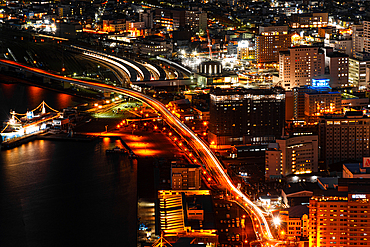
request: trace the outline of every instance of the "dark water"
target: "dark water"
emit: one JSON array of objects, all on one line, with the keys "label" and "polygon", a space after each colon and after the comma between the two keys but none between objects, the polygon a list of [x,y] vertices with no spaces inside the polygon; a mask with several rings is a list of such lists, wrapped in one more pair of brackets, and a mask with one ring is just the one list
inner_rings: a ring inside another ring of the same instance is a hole
[{"label": "dark water", "polygon": [[0,121],[8,120],[10,117],[9,113],[11,109],[18,113],[26,113],[27,109],[31,110],[37,107],[43,100],[51,107],[55,109],[60,110],[69,106],[74,106],[78,104],[86,102],[84,99],[73,96],[66,94],[56,92],[33,86],[26,85],[17,83],[11,84],[0,83]]},{"label": "dark water", "polygon": [[102,246],[135,246],[136,234],[136,165],[131,166],[129,160],[118,156],[106,156],[105,150],[114,147],[117,143],[107,138],[100,141],[87,143],[71,142],[34,141],[11,150],[0,152],[0,246],[94,246],[98,244]]},{"label": "dark water", "polygon": [[[130,165],[130,160],[116,155],[107,157],[105,150],[118,145],[119,141],[105,138],[98,141],[90,142],[70,142],[38,140],[10,150],[0,151],[0,246],[136,246],[137,165]],[[19,110],[26,109],[29,102],[37,104],[43,99],[50,96],[47,90],[35,88],[27,86],[23,88],[15,84],[6,85],[0,84],[2,93],[7,92],[6,96]],[[52,92],[54,99],[60,99],[64,102],[75,102],[69,95],[61,95]],[[9,104],[0,97],[0,108],[2,112]],[[58,109],[58,104],[52,106]]]}]

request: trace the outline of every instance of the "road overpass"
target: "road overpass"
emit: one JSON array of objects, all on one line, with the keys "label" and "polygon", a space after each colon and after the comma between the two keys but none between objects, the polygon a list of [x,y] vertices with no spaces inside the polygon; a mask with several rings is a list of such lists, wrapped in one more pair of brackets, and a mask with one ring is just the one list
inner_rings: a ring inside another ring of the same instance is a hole
[{"label": "road overpass", "polygon": [[229,176],[225,171],[221,163],[207,144],[202,141],[198,136],[167,109],[162,103],[155,99],[142,93],[126,88],[120,88],[100,83],[92,82],[88,82],[72,78],[64,77],[59,75],[55,75],[39,69],[30,67],[8,60],[0,60],[0,64],[3,65],[13,67],[27,72],[45,76],[57,80],[66,81],[70,83],[103,91],[108,91],[125,95],[144,102],[158,112],[166,122],[192,149],[194,153],[196,153],[204,167],[212,177],[219,185],[220,189],[227,190],[231,192],[234,196],[236,201],[244,207],[250,215],[253,222],[254,230],[258,239],[261,241],[268,242],[272,244],[277,244],[278,242],[274,239],[267,221],[262,210],[256,206],[253,202],[236,187]]}]

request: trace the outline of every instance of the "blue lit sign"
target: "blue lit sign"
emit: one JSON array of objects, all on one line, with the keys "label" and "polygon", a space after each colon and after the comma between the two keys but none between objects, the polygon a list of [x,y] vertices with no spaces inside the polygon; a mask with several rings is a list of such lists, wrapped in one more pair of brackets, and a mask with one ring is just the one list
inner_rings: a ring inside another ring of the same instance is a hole
[{"label": "blue lit sign", "polygon": [[319,88],[330,88],[329,83],[330,79],[312,79],[312,87]]}]

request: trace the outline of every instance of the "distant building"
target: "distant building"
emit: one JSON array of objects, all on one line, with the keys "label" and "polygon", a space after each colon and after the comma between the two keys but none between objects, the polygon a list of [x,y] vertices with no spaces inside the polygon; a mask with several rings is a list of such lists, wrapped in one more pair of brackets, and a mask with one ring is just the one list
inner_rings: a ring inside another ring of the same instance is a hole
[{"label": "distant building", "polygon": [[364,44],[364,52],[370,53],[370,21],[363,21],[363,28]]},{"label": "distant building", "polygon": [[133,47],[133,52],[135,53],[139,53],[143,55],[155,56],[162,55],[168,56],[172,56],[173,49],[173,45],[172,42],[166,40],[158,36],[148,36],[144,38],[138,38],[134,44]]},{"label": "distant building", "polygon": [[267,26],[269,27],[259,26],[259,35],[256,36],[256,61],[259,63],[279,62],[279,52],[287,50],[291,45],[291,34],[288,34],[288,26]]},{"label": "distant building", "polygon": [[199,190],[201,187],[201,177],[200,172],[201,168],[199,165],[185,164],[172,164],[171,167],[171,173],[172,189],[175,190],[185,190],[192,189]]},{"label": "distant building", "polygon": [[316,247],[322,246],[326,247],[333,246],[366,246],[370,245],[370,240],[368,237],[368,220],[370,214],[368,202],[370,198],[369,179],[339,179],[338,189],[321,190],[310,199],[309,216],[309,246]]},{"label": "distant building", "polygon": [[349,112],[344,116],[328,115],[320,118],[319,126],[320,144],[320,157],[328,167],[332,164],[348,160],[362,161],[362,158],[370,155],[369,150],[369,142],[370,118],[363,116],[362,111],[356,112]]},{"label": "distant building", "polygon": [[323,51],[319,47],[309,46],[298,46],[296,47],[292,47],[287,51],[281,51],[279,57],[279,82],[283,88],[287,90],[291,90],[295,87],[310,85],[313,78],[318,78],[324,75],[325,71],[325,56]]},{"label": "distant building", "polygon": [[307,13],[303,14],[292,14],[291,17],[291,27],[294,28],[314,28],[323,27],[327,26],[328,22],[328,13]]},{"label": "distant building", "polygon": [[364,50],[364,30],[363,25],[352,25],[351,28],[353,33],[352,34],[352,55],[351,57],[355,56],[356,52],[363,52]]},{"label": "distant building", "polygon": [[300,240],[307,239],[308,237],[308,225],[309,219],[308,221],[309,210],[308,206],[304,205],[298,205],[289,208],[285,210],[280,211],[279,214],[282,221],[283,229],[285,229],[285,234],[286,232],[285,238],[288,240]]},{"label": "distant building", "polygon": [[349,73],[348,82],[349,86],[358,88],[360,90],[364,90],[369,88],[367,83],[366,80],[366,69],[370,64],[370,58],[364,57],[360,55],[364,55],[364,54],[357,52],[355,56],[355,58],[349,58]]},{"label": "distant building", "polygon": [[269,144],[269,149],[265,151],[265,174],[266,178],[270,178],[276,176],[281,175],[285,176],[291,174],[302,174],[307,173],[318,172],[318,152],[319,154],[318,145],[318,135],[304,135],[302,136],[296,136],[283,139],[277,139],[275,148],[273,148],[273,144]]},{"label": "distant building", "polygon": [[160,8],[156,8],[154,14],[154,23],[159,26],[165,27],[168,32],[172,31],[177,30],[182,27],[185,27],[185,10],[181,9],[172,9]]},{"label": "distant building", "polygon": [[305,116],[307,122],[314,122],[318,120],[318,117],[326,114],[341,113],[342,108],[341,107],[341,92],[317,92],[311,93],[307,92],[309,93],[305,93]]},{"label": "distant building", "polygon": [[276,138],[281,136],[285,121],[285,92],[280,89],[259,90],[255,89],[221,89],[217,88],[210,93],[210,110],[209,139],[210,143],[219,147],[226,146],[230,147],[237,144],[261,144],[270,142]]},{"label": "distant building", "polygon": [[206,32],[207,28],[207,13],[202,11],[201,9],[196,11],[194,10],[187,10],[185,13],[185,25],[189,27],[192,31],[197,32],[201,33],[199,34],[203,34]]},{"label": "distant building", "polygon": [[330,75],[329,77],[330,81],[330,85],[332,88],[345,87],[349,86],[348,82],[349,70],[349,56],[345,54],[338,52],[334,52],[333,49],[329,48],[325,49],[325,65],[326,73]]},{"label": "distant building", "polygon": [[370,167],[367,167],[362,164],[364,163],[347,163],[343,164],[343,178],[370,178]]}]

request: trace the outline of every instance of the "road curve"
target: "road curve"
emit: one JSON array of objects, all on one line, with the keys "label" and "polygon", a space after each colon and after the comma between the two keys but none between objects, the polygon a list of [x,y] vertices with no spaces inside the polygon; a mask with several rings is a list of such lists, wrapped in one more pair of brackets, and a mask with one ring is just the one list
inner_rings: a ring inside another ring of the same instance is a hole
[{"label": "road curve", "polygon": [[237,199],[239,203],[241,203],[248,209],[251,216],[256,218],[254,226],[257,238],[264,241],[274,241],[274,238],[270,230],[269,225],[261,210],[253,203],[232,183],[231,179],[225,171],[221,163],[217,158],[208,145],[203,142],[198,136],[167,109],[162,103],[157,100],[142,93],[130,89],[114,87],[114,86],[93,82],[89,82],[53,74],[43,70],[26,66],[12,61],[0,59],[0,63],[12,67],[34,73],[54,79],[68,82],[86,87],[94,88],[98,90],[109,91],[126,95],[137,99],[146,103],[162,115],[162,118],[166,120],[167,124],[173,128],[193,149],[198,155],[206,169],[213,175],[213,179],[217,180],[220,186],[232,192]]}]

